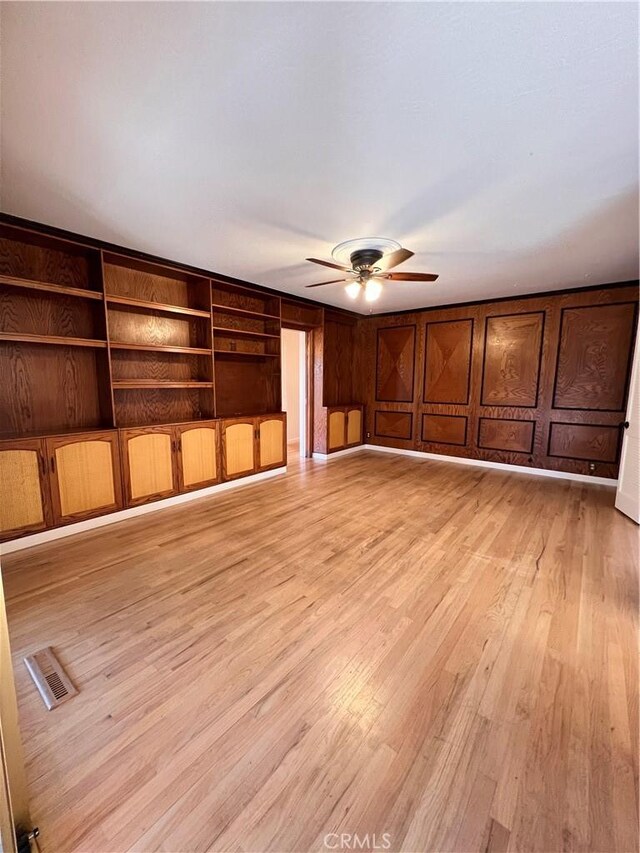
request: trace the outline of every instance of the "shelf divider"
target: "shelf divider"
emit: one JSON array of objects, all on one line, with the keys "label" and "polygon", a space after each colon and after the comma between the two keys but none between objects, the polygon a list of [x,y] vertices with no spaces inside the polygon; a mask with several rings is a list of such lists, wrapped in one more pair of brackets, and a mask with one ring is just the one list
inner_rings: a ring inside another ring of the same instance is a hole
[{"label": "shelf divider", "polygon": [[213,382],[209,381],[192,380],[176,381],[170,380],[164,381],[158,380],[114,380],[112,384],[114,389],[118,390],[137,389],[155,389],[160,388],[164,389],[185,388],[213,388]]},{"label": "shelf divider", "polygon": [[190,316],[206,318],[210,318],[211,315],[209,311],[184,307],[166,303],[162,303],[130,297],[121,296],[107,293],[106,297],[107,303],[126,306],[146,310],[154,310],[165,313],[172,313]]},{"label": "shelf divider", "polygon": [[116,349],[138,351],[164,352],[191,355],[210,355],[212,348],[188,347],[178,346],[131,343],[116,341],[110,341],[110,349]]},{"label": "shelf divider", "polygon": [[280,316],[266,313],[258,312],[251,310],[221,304],[217,303],[213,303],[212,306],[213,311],[218,311],[259,318],[271,320],[276,320],[280,322]]},{"label": "shelf divider", "polygon": [[257,338],[280,339],[280,335],[249,330],[229,328],[230,327],[223,327],[213,326],[214,334],[218,334],[222,337],[231,337],[240,336]]},{"label": "shelf divider", "polygon": [[96,348],[106,348],[107,344],[106,340],[102,340],[83,338],[60,336],[28,334],[20,333],[0,332],[0,341],[10,342],[44,344],[51,345],[74,346]]}]

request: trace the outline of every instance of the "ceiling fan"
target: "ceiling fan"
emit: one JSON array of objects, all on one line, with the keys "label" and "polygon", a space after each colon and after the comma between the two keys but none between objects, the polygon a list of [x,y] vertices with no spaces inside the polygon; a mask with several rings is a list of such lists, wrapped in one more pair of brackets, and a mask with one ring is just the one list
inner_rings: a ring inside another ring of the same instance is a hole
[{"label": "ceiling fan", "polygon": [[345,289],[350,298],[356,299],[363,290],[366,301],[371,302],[379,298],[385,281],[433,282],[438,278],[438,274],[405,272],[388,272],[393,268],[408,260],[414,253],[402,247],[395,241],[384,238],[363,238],[343,242],[333,249],[332,256],[338,263],[309,257],[308,261],[342,271],[346,276],[339,279],[308,285],[309,288],[347,282]]}]

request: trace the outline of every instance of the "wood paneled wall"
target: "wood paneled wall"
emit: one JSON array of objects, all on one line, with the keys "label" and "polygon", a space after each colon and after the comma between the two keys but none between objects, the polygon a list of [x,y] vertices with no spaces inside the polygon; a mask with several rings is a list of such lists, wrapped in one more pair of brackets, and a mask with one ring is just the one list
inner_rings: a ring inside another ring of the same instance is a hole
[{"label": "wood paneled wall", "polygon": [[322,357],[323,363],[323,391],[322,398],[324,406],[340,406],[362,401],[362,373],[360,358],[363,351],[362,332],[363,322],[352,315],[341,313],[335,310],[325,310]]},{"label": "wood paneled wall", "polygon": [[366,408],[365,441],[379,445],[609,477],[616,477],[637,317],[638,290],[635,282],[618,286],[375,317],[363,321],[362,368],[366,385],[362,395]]}]

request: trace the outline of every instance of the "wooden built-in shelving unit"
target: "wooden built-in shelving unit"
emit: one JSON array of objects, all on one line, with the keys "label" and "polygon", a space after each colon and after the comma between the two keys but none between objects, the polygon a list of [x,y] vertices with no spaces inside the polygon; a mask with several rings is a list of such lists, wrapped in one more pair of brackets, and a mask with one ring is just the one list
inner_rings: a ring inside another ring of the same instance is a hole
[{"label": "wooden built-in shelving unit", "polygon": [[108,250],[3,222],[0,226],[0,379],[0,438],[10,438],[82,429],[149,426],[227,416],[257,415],[280,410],[280,297],[253,287],[214,279],[174,265]]},{"label": "wooden built-in shelving unit", "polygon": [[252,412],[258,414],[280,409],[280,337],[281,331],[280,298],[242,286],[214,280],[212,284],[212,312],[216,411],[225,416],[239,416],[245,412],[245,399],[251,399]]},{"label": "wooden built-in shelving unit", "polygon": [[115,420],[116,425],[130,427],[212,418],[215,414],[210,297],[210,279],[173,267],[151,263],[111,253],[103,253],[103,269]]},{"label": "wooden built-in shelving unit", "polygon": [[[188,491],[286,465],[286,416],[281,411],[281,297],[266,290],[120,250],[4,217],[0,219],[0,539],[9,539]],[[316,326],[324,315],[321,308],[290,304],[285,309],[307,328]]]}]

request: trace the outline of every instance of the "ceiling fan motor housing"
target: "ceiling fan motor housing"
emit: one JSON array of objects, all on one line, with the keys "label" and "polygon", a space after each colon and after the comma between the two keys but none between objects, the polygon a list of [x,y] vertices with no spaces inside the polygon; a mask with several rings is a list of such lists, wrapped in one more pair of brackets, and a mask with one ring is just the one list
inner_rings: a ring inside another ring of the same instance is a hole
[{"label": "ceiling fan motor housing", "polygon": [[353,252],[350,256],[350,260],[353,268],[356,270],[364,269],[372,267],[383,257],[383,252],[377,249],[364,249]]}]

